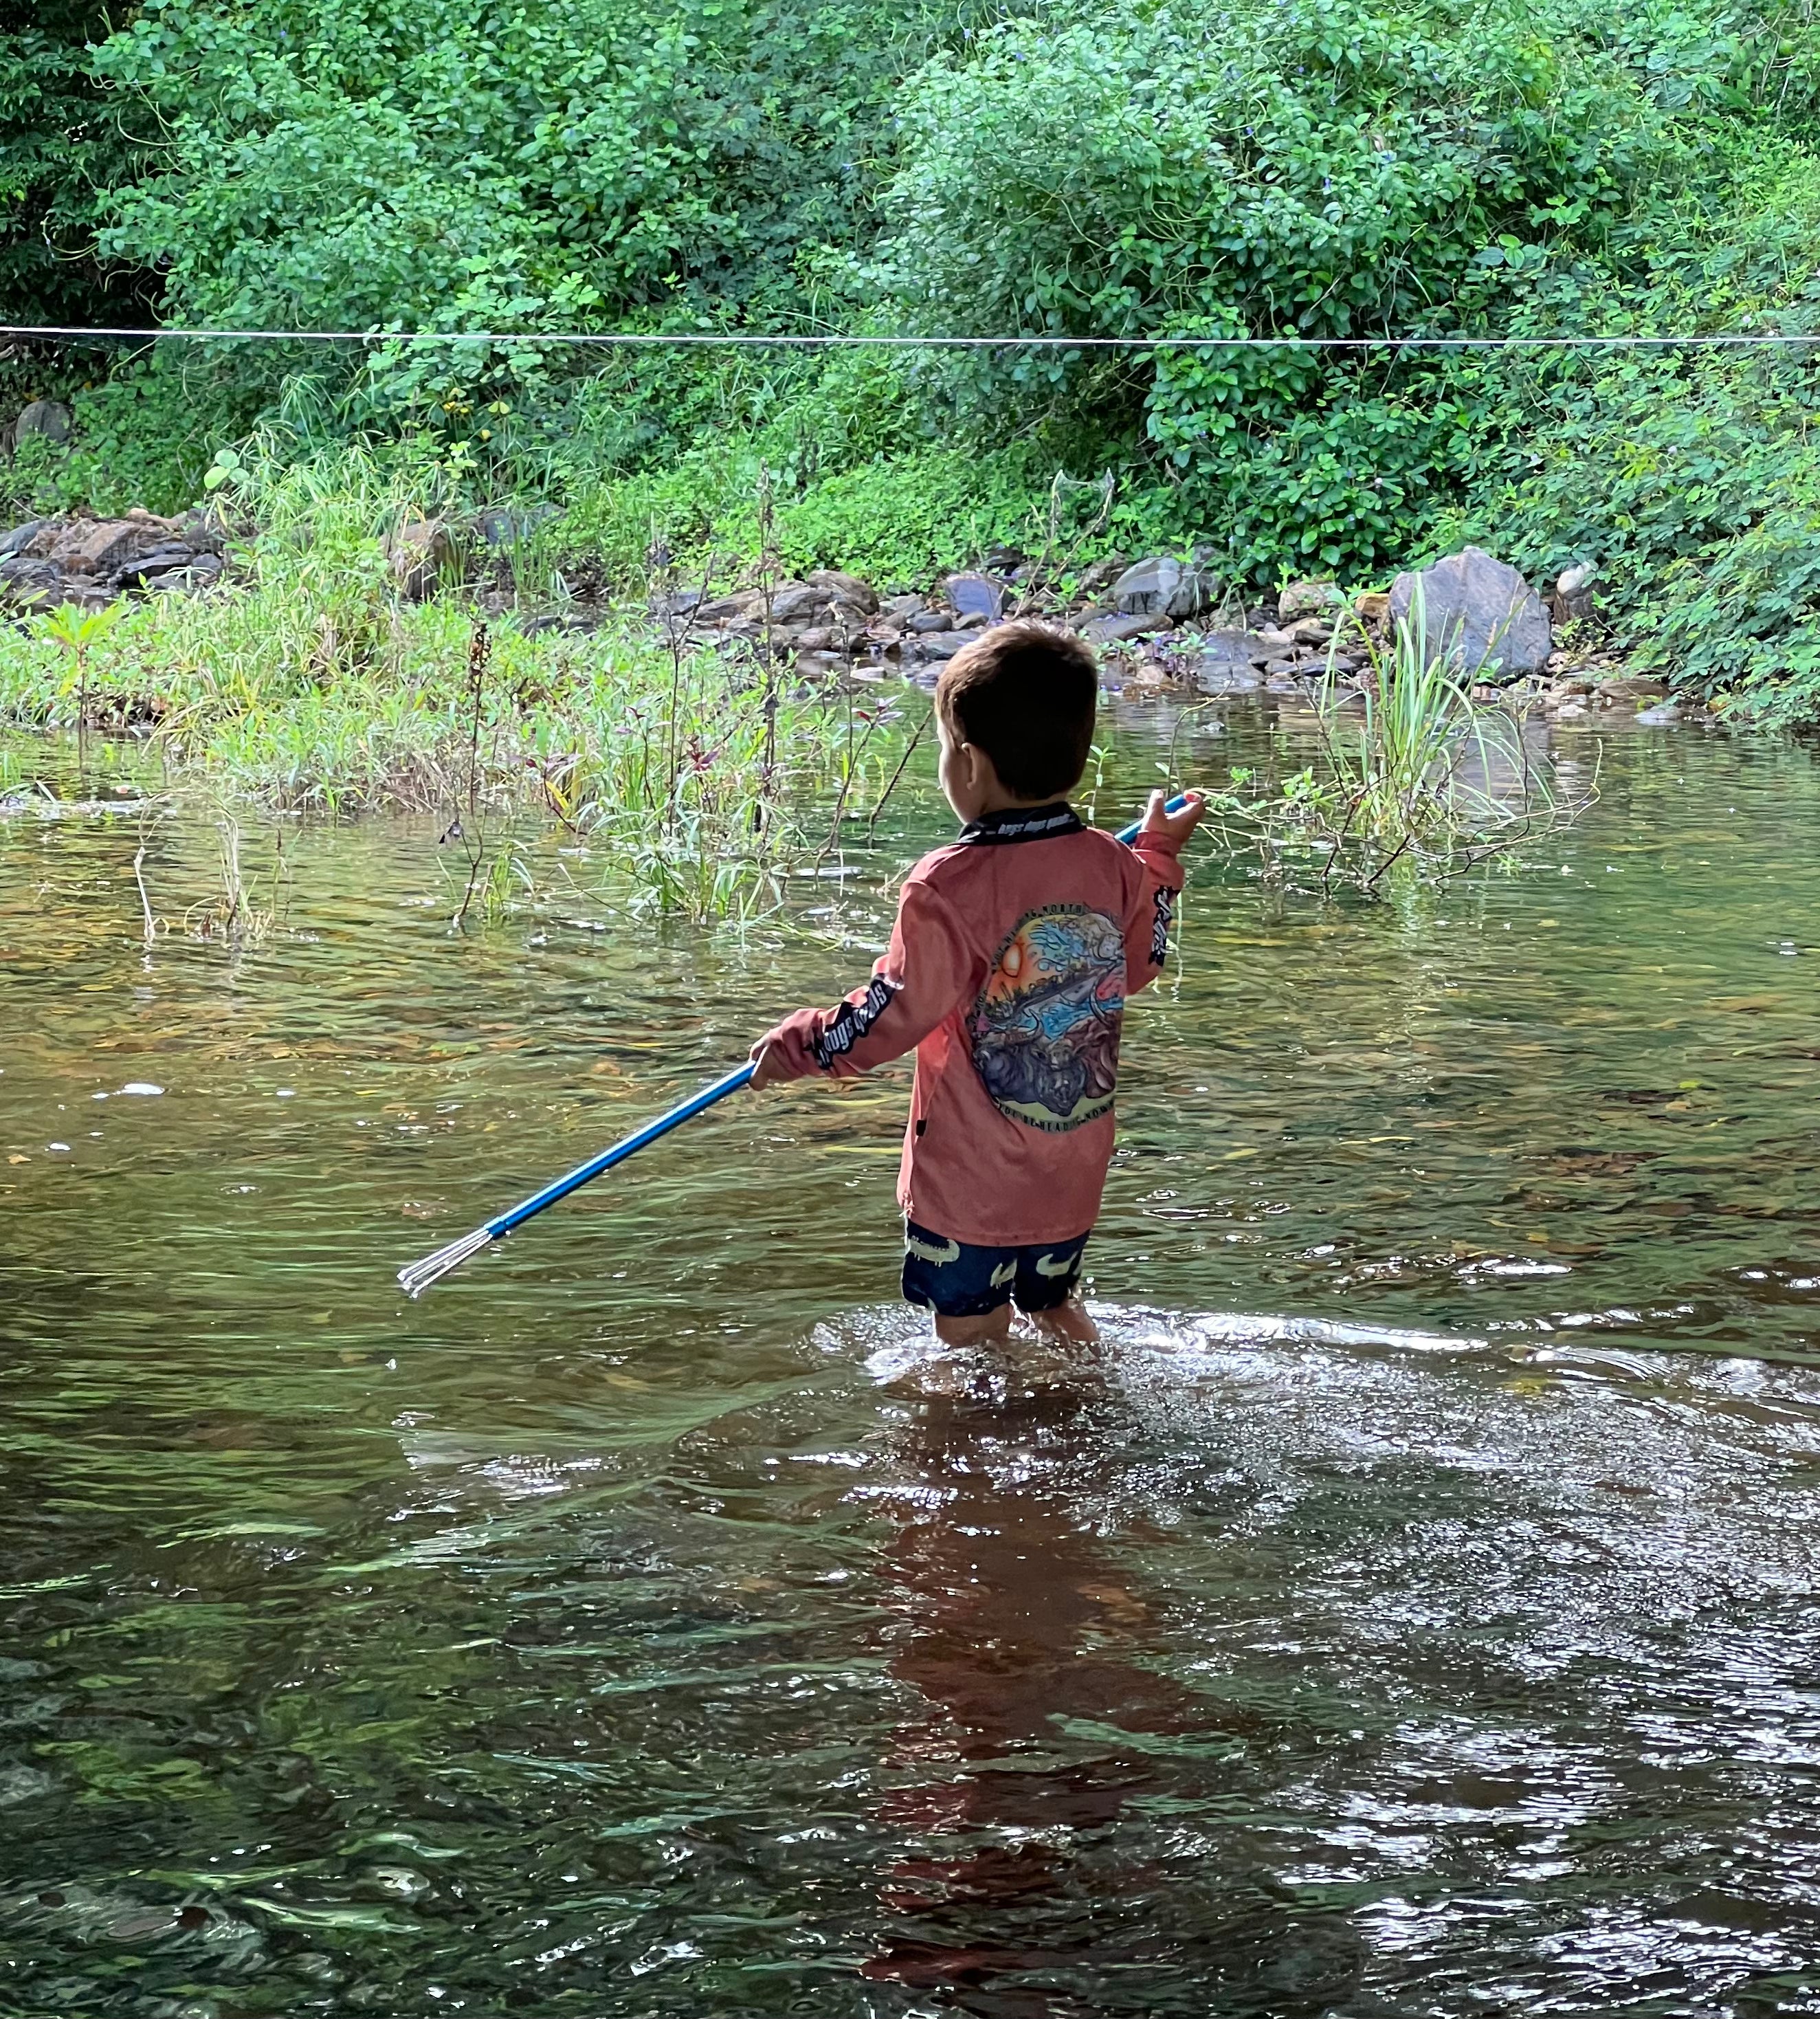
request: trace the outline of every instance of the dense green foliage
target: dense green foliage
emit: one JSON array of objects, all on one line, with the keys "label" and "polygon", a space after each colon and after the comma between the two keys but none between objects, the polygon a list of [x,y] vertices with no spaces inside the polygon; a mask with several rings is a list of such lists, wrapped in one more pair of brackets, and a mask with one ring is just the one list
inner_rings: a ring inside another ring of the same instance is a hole
[{"label": "dense green foliage", "polygon": [[0,38],[0,135],[16,194],[0,273],[27,292],[46,218],[89,253],[33,304],[60,314],[106,272],[141,277],[172,319],[223,326],[505,331],[519,342],[164,350],[83,397],[79,446],[61,466],[14,472],[13,496],[170,504],[194,494],[215,448],[264,418],[304,458],[359,434],[475,500],[537,491],[566,506],[570,539],[612,571],[635,563],[657,522],[675,543],[751,541],[760,466],[775,481],[784,554],[910,579],[1000,538],[1032,543],[1058,469],[1120,479],[1105,545],[1207,542],[1234,577],[1265,582],[1317,568],[1365,582],[1469,532],[1532,570],[1593,560],[1620,634],[1708,686],[1735,684],[1786,712],[1820,694],[1820,454],[1807,439],[1818,393],[1814,353],[1584,355],[1287,350],[584,351],[537,339],[573,329],[1257,338],[1820,328],[1820,40],[1806,0],[1058,0],[1026,16],[818,0],[140,0],[107,35],[77,6]]},{"label": "dense green foliage", "polygon": [[[122,131],[92,64],[89,45],[107,34],[108,14],[92,0],[33,0],[20,24],[0,30],[0,321],[84,324],[96,320],[139,319],[157,292],[156,279],[136,263],[117,267],[100,256],[97,234],[107,219],[109,192],[132,183],[143,151]],[[69,393],[96,368],[96,353],[0,344],[0,398],[16,405],[34,393]]]},{"label": "dense green foliage", "polygon": [[139,153],[115,122],[89,54],[89,45],[107,33],[107,13],[90,0],[34,0],[26,23],[0,33],[0,318],[10,322],[77,321],[104,306],[104,271],[96,256],[96,230],[103,220],[103,193],[131,183]]}]

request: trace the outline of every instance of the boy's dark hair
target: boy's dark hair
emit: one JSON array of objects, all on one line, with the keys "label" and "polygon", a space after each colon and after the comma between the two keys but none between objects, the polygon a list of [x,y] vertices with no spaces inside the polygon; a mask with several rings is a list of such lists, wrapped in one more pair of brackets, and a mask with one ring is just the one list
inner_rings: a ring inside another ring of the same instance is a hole
[{"label": "boy's dark hair", "polygon": [[1084,771],[1094,734],[1098,680],[1097,664],[1091,648],[1074,633],[1033,622],[1011,622],[996,626],[962,649],[944,669],[936,688],[935,706],[953,740],[972,744],[990,758],[1002,786],[1020,799],[1058,797],[1072,790]]}]

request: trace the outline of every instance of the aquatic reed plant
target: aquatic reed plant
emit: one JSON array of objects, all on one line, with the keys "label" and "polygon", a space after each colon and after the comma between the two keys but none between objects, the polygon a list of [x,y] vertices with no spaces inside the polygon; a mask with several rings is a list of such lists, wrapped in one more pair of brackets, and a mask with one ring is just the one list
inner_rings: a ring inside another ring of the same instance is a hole
[{"label": "aquatic reed plant", "polygon": [[[1270,883],[1380,897],[1394,879],[1446,880],[1514,852],[1576,818],[1596,795],[1597,777],[1566,789],[1548,762],[1544,724],[1513,700],[1469,684],[1447,653],[1429,647],[1419,585],[1413,607],[1380,644],[1353,618],[1337,628],[1325,676],[1304,710],[1286,714],[1279,740],[1285,768],[1272,780],[1243,769],[1212,802],[1211,824],[1234,854],[1255,855]],[[1362,652],[1363,665],[1342,675],[1337,662],[1343,643]],[[1312,734],[1313,759],[1287,767],[1307,754]]]}]

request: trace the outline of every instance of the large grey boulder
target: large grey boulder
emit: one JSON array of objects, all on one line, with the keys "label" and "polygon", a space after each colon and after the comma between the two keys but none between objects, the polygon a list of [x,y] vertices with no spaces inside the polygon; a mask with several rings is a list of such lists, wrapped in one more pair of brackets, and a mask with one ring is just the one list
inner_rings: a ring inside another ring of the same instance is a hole
[{"label": "large grey boulder", "polygon": [[1113,585],[1113,596],[1118,613],[1128,616],[1164,615],[1176,622],[1197,616],[1212,605],[1218,591],[1214,578],[1196,561],[1184,562],[1171,556],[1161,556],[1144,559],[1126,569]]},{"label": "large grey boulder", "polygon": [[15,451],[29,436],[41,435],[56,444],[68,441],[73,426],[72,410],[58,401],[37,399],[27,405],[16,419],[11,431],[10,445]]},{"label": "large grey boulder", "polygon": [[1442,660],[1459,673],[1472,676],[1494,672],[1507,680],[1540,670],[1553,648],[1550,618],[1540,598],[1518,571],[1475,546],[1469,546],[1426,571],[1398,575],[1391,590],[1389,614],[1395,625],[1409,622],[1419,584],[1423,606],[1425,651],[1430,661]]}]

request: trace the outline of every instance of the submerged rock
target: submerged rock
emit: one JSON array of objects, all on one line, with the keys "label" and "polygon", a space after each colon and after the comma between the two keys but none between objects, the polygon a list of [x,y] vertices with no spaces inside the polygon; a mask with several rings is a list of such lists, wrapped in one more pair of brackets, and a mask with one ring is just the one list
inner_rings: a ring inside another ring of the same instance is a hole
[{"label": "submerged rock", "polygon": [[1424,648],[1431,660],[1444,661],[1466,676],[1494,670],[1507,680],[1540,671],[1552,651],[1552,629],[1541,600],[1518,571],[1477,547],[1469,546],[1425,571],[1398,575],[1390,593],[1389,614],[1398,623],[1409,620],[1419,588],[1424,611]]}]

